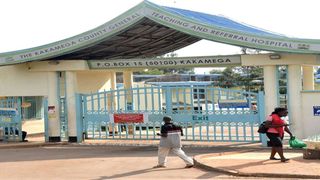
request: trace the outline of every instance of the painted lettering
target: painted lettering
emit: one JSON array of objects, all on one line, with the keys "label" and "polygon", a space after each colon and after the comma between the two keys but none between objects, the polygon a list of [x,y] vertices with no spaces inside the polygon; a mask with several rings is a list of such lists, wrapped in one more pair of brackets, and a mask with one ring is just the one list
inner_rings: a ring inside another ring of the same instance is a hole
[{"label": "painted lettering", "polygon": [[26,53],[28,54],[24,54],[20,55],[20,58],[23,59],[32,57],[32,54],[30,53]]},{"label": "painted lettering", "polygon": [[210,59],[205,59],[204,62],[206,64],[211,64],[212,62],[212,60]]},{"label": "painted lettering", "polygon": [[129,23],[129,22],[134,20],[138,18],[139,16],[140,18],[140,14],[136,13],[132,15],[123,19],[122,20],[115,23],[109,26],[108,29],[113,30],[114,30],[123,26]]},{"label": "painted lettering", "polygon": [[291,43],[276,41],[272,41],[260,39],[252,38],[251,42],[253,43],[265,45],[270,46],[272,46],[286,48],[293,48],[293,45]]}]

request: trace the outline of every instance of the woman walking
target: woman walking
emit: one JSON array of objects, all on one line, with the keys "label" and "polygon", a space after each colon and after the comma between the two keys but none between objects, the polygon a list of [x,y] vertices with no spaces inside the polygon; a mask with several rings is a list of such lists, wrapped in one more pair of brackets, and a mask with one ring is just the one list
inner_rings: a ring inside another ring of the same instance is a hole
[{"label": "woman walking", "polygon": [[[293,137],[288,127],[288,125],[285,121],[280,118],[282,117],[286,117],[288,113],[287,109],[285,108],[277,107],[279,108],[275,108],[274,112],[273,112],[269,115],[267,120],[266,127],[268,127],[267,136],[269,138],[270,142],[270,146],[272,147],[271,151],[270,160],[281,160],[281,162],[285,162],[289,160],[290,159],[285,158],[283,152],[283,146],[282,141],[284,136],[284,132],[287,132],[290,136],[291,139]],[[278,153],[281,159],[275,158],[275,153]]]}]

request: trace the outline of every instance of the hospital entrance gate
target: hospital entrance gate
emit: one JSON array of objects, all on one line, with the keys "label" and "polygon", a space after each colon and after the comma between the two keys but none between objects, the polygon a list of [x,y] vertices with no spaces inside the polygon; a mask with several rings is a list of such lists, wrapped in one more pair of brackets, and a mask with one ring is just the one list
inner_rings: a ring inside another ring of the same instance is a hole
[{"label": "hospital entrance gate", "polygon": [[5,141],[21,141],[22,139],[22,133],[21,112],[21,98],[17,97],[4,97],[0,98],[0,140]]},{"label": "hospital entrance gate", "polygon": [[90,94],[82,94],[78,96],[82,102],[83,132],[86,139],[120,139],[143,140],[150,140],[159,139],[158,133],[164,116],[171,116],[175,122],[183,127],[184,134],[182,140],[201,141],[217,141],[240,142],[260,142],[260,137],[256,130],[264,115],[264,98],[262,92],[256,93],[227,89],[217,88],[209,86],[202,87],[192,86],[180,86],[172,87],[150,86],[127,89],[120,89],[101,92]]}]

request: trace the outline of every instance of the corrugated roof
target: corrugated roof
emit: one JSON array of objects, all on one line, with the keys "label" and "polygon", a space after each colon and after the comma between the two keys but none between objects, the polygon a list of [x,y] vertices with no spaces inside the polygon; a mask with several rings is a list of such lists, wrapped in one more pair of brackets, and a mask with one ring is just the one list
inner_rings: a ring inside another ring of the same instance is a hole
[{"label": "corrugated roof", "polygon": [[187,10],[169,7],[163,7],[165,8],[169,11],[170,11],[178,15],[184,16],[193,20],[213,26],[221,27],[222,28],[233,29],[239,31],[241,31],[247,33],[251,33],[259,35],[269,36],[278,37],[285,37],[285,35],[283,35],[276,33],[271,32],[267,30],[264,30],[260,28],[248,25],[247,24],[238,22],[226,17],[222,16],[213,15],[204,13]]}]

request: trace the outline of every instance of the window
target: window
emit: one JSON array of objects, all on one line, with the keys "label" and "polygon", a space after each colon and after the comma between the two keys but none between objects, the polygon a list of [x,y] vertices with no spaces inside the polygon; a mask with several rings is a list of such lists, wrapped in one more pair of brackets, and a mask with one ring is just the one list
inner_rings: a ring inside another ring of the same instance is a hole
[{"label": "window", "polygon": [[23,97],[22,102],[22,115],[24,120],[41,119],[43,118],[43,101],[42,97],[38,96],[31,96],[27,97]]},{"label": "window", "polygon": [[205,89],[201,89],[199,88],[197,89],[193,89],[193,93],[195,93],[193,95],[194,99],[205,99]]}]

